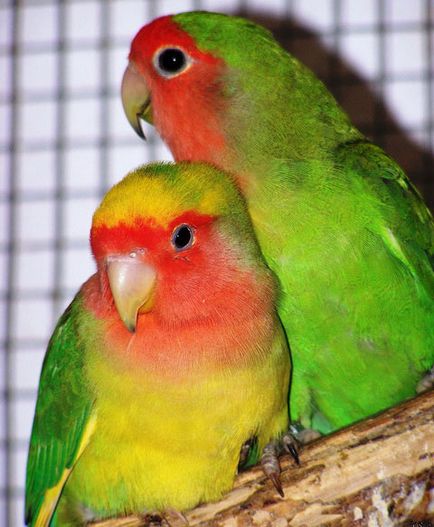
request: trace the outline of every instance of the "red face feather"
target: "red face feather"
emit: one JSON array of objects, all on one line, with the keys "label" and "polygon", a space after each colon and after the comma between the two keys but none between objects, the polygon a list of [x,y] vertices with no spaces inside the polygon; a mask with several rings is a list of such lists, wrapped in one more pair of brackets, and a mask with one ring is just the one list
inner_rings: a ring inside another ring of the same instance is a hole
[{"label": "red face feather", "polygon": [[[91,240],[92,248],[98,263],[98,274],[86,284],[87,307],[105,324],[105,333],[111,349],[136,363],[141,363],[150,371],[172,375],[205,362],[212,370],[224,364],[243,364],[262,352],[261,343],[265,338],[269,341],[274,321],[269,315],[273,300],[271,277],[267,274],[242,265],[238,250],[231,247],[216,227],[213,217],[186,211],[175,219],[166,227],[139,220],[109,228],[102,225],[92,229]],[[139,248],[145,249],[143,258],[156,269],[157,275],[154,306],[151,311],[139,314],[136,331],[132,335],[120,320],[113,303],[103,257],[112,254],[124,254]],[[171,242],[173,230],[184,223],[193,227],[195,235],[194,243],[186,250],[176,251]]]},{"label": "red face feather", "polygon": [[[221,157],[227,155],[223,133],[223,124],[219,119],[219,115],[224,115],[223,107],[225,102],[222,92],[221,78],[224,73],[224,62],[210,54],[203,52],[196,47],[194,40],[175,23],[169,15],[154,21],[141,29],[133,40],[129,59],[136,69],[143,75],[151,93],[154,123],[176,159],[188,160],[207,159],[221,165]],[[164,47],[175,47],[184,50],[193,61],[191,66],[175,77],[165,78],[156,71],[153,61],[156,53]],[[191,130],[193,122],[194,133],[182,133]]]},{"label": "red face feather", "polygon": [[155,252],[159,252],[170,243],[171,234],[176,227],[183,224],[187,224],[192,226],[196,230],[200,227],[211,223],[215,218],[210,215],[199,214],[193,211],[187,211],[171,221],[167,228],[160,227],[150,219],[145,220],[138,218],[134,221],[130,220],[128,224],[124,223],[120,223],[115,227],[108,227],[104,225],[93,226],[91,232],[90,240],[93,253],[97,261],[110,254],[127,254],[135,248],[140,247],[147,248]]},{"label": "red face feather", "polygon": [[[104,259],[110,255],[126,255],[141,248],[144,252],[139,257],[154,267],[157,273],[157,284],[155,302],[151,316],[157,316],[159,320],[165,323],[176,323],[179,318],[186,320],[199,317],[191,301],[198,288],[206,288],[208,278],[213,272],[214,261],[218,266],[218,257],[213,253],[214,245],[211,240],[217,236],[211,232],[213,217],[190,212],[186,212],[171,221],[167,227],[162,227],[151,220],[137,219],[111,227],[100,225],[91,229],[91,244],[94,255],[97,260],[100,277],[103,285],[107,279]],[[171,242],[174,229],[183,224],[191,226],[194,232],[194,243],[188,248],[178,252]],[[108,296],[107,301],[112,305],[110,288],[102,287]]]}]

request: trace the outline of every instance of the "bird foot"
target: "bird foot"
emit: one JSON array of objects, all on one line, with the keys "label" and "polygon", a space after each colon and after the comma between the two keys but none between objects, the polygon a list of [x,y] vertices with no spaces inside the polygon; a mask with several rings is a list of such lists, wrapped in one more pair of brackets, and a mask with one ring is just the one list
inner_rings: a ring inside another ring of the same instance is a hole
[{"label": "bird foot", "polygon": [[240,456],[238,466],[238,472],[246,467],[244,466],[247,462],[249,458],[252,448],[254,448],[256,443],[256,438],[251,438],[242,445],[240,452]]},{"label": "bird foot", "polygon": [[284,498],[284,494],[280,479],[280,475],[281,471],[278,456],[284,452],[291,454],[297,465],[300,465],[298,450],[297,448],[298,442],[290,432],[286,432],[279,440],[272,440],[265,446],[261,458],[261,466],[266,477],[270,479],[280,496]]},{"label": "bird foot", "polygon": [[420,394],[421,393],[431,390],[434,386],[434,365],[429,372],[420,380],[416,387],[416,393]]},{"label": "bird foot", "polygon": [[303,445],[307,444],[316,439],[322,437],[322,434],[316,430],[308,428],[304,428],[303,426],[296,422],[290,424],[289,428],[290,434],[299,444]]},{"label": "bird foot", "polygon": [[184,515],[181,512],[174,509],[167,509],[161,512],[147,513],[140,518],[144,523],[150,527],[185,527],[189,525],[188,521]]},{"label": "bird foot", "polygon": [[183,513],[177,510],[173,509],[167,509],[161,514],[165,524],[166,524],[170,527],[185,527],[189,525],[189,523],[187,519]]},{"label": "bird foot", "polygon": [[281,474],[280,464],[278,458],[280,448],[279,441],[273,440],[265,446],[262,455],[261,459],[261,463],[262,469],[266,477],[270,479],[280,496],[284,498],[284,493],[282,487],[280,479],[280,472]]}]

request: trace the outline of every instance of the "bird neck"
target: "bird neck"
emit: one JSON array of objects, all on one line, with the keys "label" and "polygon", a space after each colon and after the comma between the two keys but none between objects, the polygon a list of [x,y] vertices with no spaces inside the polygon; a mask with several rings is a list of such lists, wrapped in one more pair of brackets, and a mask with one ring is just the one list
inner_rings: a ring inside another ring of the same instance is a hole
[{"label": "bird neck", "polygon": [[276,315],[272,306],[273,296],[270,290],[257,284],[238,283],[237,291],[227,291],[226,309],[221,305],[217,307],[213,316],[209,314],[202,317],[199,308],[196,317],[185,321],[165,319],[156,312],[145,313],[139,316],[136,331],[132,333],[123,325],[112,302],[108,302],[101,292],[98,278],[96,274],[84,285],[84,296],[87,308],[100,323],[102,346],[102,352],[127,368],[141,368],[160,377],[174,377],[195,375],[238,367],[244,367],[262,360],[270,350],[277,324]]}]

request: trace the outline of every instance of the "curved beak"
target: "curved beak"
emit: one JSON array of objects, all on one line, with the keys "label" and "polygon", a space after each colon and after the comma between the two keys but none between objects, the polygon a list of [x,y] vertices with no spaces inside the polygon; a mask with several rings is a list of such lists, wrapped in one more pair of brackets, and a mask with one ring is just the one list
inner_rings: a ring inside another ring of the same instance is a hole
[{"label": "curved beak", "polygon": [[142,139],[146,139],[141,124],[141,118],[152,124],[152,112],[150,94],[149,90],[142,76],[137,71],[131,62],[124,72],[121,89],[121,95],[123,107],[127,118],[130,124],[135,131]]},{"label": "curved beak", "polygon": [[116,308],[122,321],[130,332],[134,332],[136,327],[138,311],[149,311],[153,305],[153,294],[155,286],[156,276],[156,270],[149,264],[127,256],[122,256],[116,255],[107,257],[107,271],[110,287],[114,300]]}]

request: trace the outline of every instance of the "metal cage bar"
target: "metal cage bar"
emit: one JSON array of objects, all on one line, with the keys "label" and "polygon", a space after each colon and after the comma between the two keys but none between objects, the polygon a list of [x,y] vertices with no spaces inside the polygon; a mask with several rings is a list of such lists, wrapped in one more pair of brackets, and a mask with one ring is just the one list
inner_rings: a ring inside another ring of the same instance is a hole
[{"label": "metal cage bar", "polygon": [[[269,24],[279,39],[312,67],[365,132],[398,159],[432,204],[434,191],[434,5],[432,0],[415,0],[411,3],[400,0],[270,0],[266,5],[255,0],[181,0],[175,4],[163,0],[4,0],[0,5],[0,76],[4,71],[5,79],[0,86],[0,110],[6,115],[5,124],[0,130],[0,155],[5,171],[0,176],[0,211],[4,224],[0,245],[0,301],[4,313],[0,321],[0,338],[3,346],[1,381],[1,491],[0,523],[9,526],[22,524],[24,468],[39,369],[50,333],[57,318],[92,267],[87,241],[92,209],[108,187],[139,163],[168,157],[158,136],[150,128],[146,145],[139,142],[122,117],[118,91],[122,69],[125,65],[130,38],[143,23],[172,10],[205,9],[244,14]],[[413,63],[408,59],[402,68],[397,57],[399,38],[417,42]]]}]

